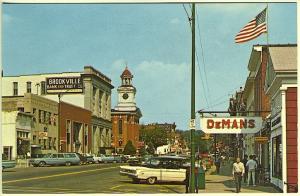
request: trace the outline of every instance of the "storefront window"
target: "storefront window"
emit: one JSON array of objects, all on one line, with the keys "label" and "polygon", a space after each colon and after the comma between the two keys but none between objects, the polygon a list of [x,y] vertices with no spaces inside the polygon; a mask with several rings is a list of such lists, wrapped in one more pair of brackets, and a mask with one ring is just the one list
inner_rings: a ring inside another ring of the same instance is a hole
[{"label": "storefront window", "polygon": [[272,156],[273,163],[272,172],[272,176],[277,178],[282,179],[282,146],[281,135],[277,136],[272,139]]}]

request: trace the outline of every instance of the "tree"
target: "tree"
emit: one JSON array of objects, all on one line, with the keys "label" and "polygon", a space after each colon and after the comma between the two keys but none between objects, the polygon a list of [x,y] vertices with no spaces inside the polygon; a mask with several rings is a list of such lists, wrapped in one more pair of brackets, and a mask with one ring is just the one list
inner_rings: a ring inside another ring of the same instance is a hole
[{"label": "tree", "polygon": [[140,148],[139,153],[142,157],[143,156],[147,154],[147,152],[145,146],[144,146]]},{"label": "tree", "polygon": [[[163,129],[162,128],[154,127],[153,129],[149,129],[141,127],[140,132],[140,139],[142,142],[143,140],[145,144],[149,146],[151,145],[151,151],[154,151],[157,147],[168,144],[168,140],[172,139],[171,138],[169,133]],[[154,150],[152,149],[153,147],[154,149]]]},{"label": "tree", "polygon": [[124,150],[124,154],[128,155],[132,155],[136,154],[136,149],[131,140],[129,140],[125,146]]}]

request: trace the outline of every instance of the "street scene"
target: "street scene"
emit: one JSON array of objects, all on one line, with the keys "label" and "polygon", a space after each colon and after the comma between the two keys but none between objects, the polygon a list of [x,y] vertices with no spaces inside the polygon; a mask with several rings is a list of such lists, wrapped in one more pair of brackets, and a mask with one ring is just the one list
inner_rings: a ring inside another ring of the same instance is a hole
[{"label": "street scene", "polygon": [[138,193],[142,194],[237,193],[298,193],[298,165],[297,54],[297,3],[197,3],[191,2],[124,4],[101,3],[87,4],[82,3],[22,4],[5,2],[0,5],[3,24],[2,40],[1,91],[1,122],[2,194],[84,194],[88,193],[119,194]]}]

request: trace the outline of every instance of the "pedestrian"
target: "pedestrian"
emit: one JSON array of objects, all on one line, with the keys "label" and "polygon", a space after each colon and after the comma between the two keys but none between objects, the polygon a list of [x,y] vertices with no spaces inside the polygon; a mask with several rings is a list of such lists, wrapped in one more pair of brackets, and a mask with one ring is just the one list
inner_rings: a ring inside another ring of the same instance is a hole
[{"label": "pedestrian", "polygon": [[199,178],[199,164],[195,164],[195,171],[194,169],[195,175],[195,192],[198,193]]},{"label": "pedestrian", "polygon": [[215,163],[216,167],[217,174],[219,174],[220,170],[221,162],[221,158],[217,158]]},{"label": "pedestrian", "polygon": [[256,155],[253,155],[253,159],[256,163],[257,166],[255,170],[255,182],[258,182],[259,172],[261,171],[259,171],[261,168],[259,163],[257,159],[256,160]]},{"label": "pedestrian", "polygon": [[186,169],[186,177],[185,182],[186,192],[184,193],[189,193],[189,185],[190,171],[190,167],[189,165]]},{"label": "pedestrian", "polygon": [[247,186],[251,185],[250,184],[250,180],[252,175],[252,182],[253,186],[256,186],[255,183],[256,185],[256,181],[255,176],[257,175],[255,175],[257,167],[257,164],[255,160],[253,160],[253,155],[251,155],[249,156],[250,160],[247,161],[246,166],[247,168],[248,166],[248,181]]},{"label": "pedestrian", "polygon": [[245,167],[244,182],[245,184],[248,179],[248,167],[246,166],[248,159],[248,154],[247,156],[245,153],[244,158],[242,161]]},{"label": "pedestrian", "polygon": [[236,158],[236,162],[233,165],[232,171],[233,177],[235,181],[236,189],[236,193],[239,193],[241,189],[241,184],[242,178],[244,174],[245,170],[244,165],[241,161],[240,163],[240,158]]}]

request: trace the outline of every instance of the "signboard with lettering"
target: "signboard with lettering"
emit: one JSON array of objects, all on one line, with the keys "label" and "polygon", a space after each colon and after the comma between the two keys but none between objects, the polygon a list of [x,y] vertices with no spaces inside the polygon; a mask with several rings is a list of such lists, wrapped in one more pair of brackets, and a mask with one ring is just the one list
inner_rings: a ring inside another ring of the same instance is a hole
[{"label": "signboard with lettering", "polygon": [[259,137],[254,137],[254,141],[257,143],[267,143],[268,141],[268,137],[258,136]]},{"label": "signboard with lettering", "polygon": [[218,134],[216,133],[225,134],[232,134],[243,133],[241,134],[248,133],[255,133],[259,131],[262,127],[262,118],[260,117],[200,117],[200,122],[201,130],[206,133],[211,133]]},{"label": "signboard with lettering", "polygon": [[277,129],[277,128],[281,126],[281,114],[280,113],[276,115],[271,121],[271,130]]},{"label": "signboard with lettering", "polygon": [[82,93],[83,91],[82,77],[77,77],[73,76],[75,77],[54,77],[46,78],[46,89],[48,94],[65,93]]},{"label": "signboard with lettering", "polygon": [[43,139],[47,139],[48,135],[48,132],[39,132],[39,138]]}]

